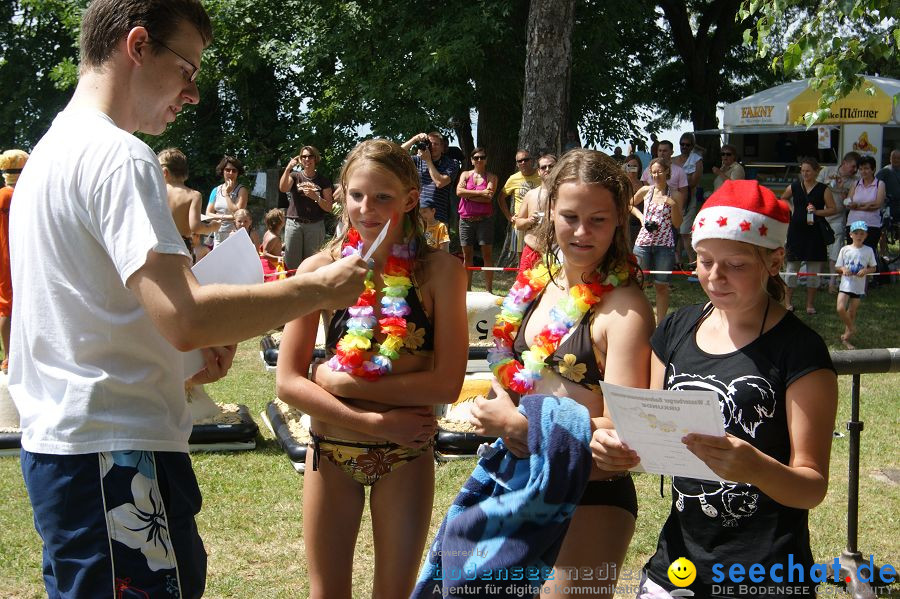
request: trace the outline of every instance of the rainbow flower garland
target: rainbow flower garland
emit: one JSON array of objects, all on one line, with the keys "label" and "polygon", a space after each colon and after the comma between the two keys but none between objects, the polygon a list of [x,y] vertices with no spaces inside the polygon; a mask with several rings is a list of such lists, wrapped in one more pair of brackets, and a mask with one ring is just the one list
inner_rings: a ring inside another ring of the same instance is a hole
[{"label": "rainbow flower garland", "polygon": [[[347,309],[351,316],[346,323],[347,331],[338,343],[335,354],[327,364],[332,370],[344,372],[370,380],[375,380],[392,370],[392,363],[399,355],[399,350],[403,348],[408,332],[405,316],[412,311],[406,301],[407,294],[412,285],[410,275],[413,267],[414,243],[394,244],[386,263],[383,275],[384,286],[382,290],[381,307],[380,332],[388,336],[378,346],[376,354],[367,359],[367,352],[371,349],[376,321],[374,310],[376,295],[373,279],[373,270],[368,272],[363,293],[359,297],[355,305]],[[342,249],[342,256],[361,254],[363,242],[357,230],[351,227]]]},{"label": "rainbow flower garland", "polygon": [[630,267],[626,264],[621,264],[601,281],[599,272],[590,283],[576,285],[570,288],[568,296],[561,299],[550,311],[550,321],[535,337],[530,349],[522,353],[522,362],[515,359],[513,343],[528,307],[546,286],[552,276],[548,268],[543,262],[520,274],[504,300],[492,331],[494,346],[488,351],[487,361],[496,379],[506,388],[521,394],[530,392],[542,375],[548,357],[552,355],[565,335],[580,322],[584,315],[592,306],[600,301],[603,295],[628,280]]}]

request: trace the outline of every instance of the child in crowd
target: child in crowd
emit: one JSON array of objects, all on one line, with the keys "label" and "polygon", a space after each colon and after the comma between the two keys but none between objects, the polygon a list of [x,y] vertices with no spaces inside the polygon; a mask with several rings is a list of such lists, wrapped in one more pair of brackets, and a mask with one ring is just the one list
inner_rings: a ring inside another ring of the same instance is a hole
[{"label": "child in crowd", "polygon": [[[651,388],[716,391],[727,435],[719,437],[691,433],[682,438],[689,450],[726,482],[674,477],[671,485],[672,506],[654,554],[646,564],[639,599],[669,599],[685,592],[673,585],[666,571],[680,556],[694,563],[696,578],[687,588],[696,596],[781,596],[788,590],[810,599],[815,597],[815,584],[806,576],[803,582],[767,578],[758,584],[745,578],[750,591],[713,592],[714,564],[724,564],[725,571],[739,563],[747,573],[752,564],[761,564],[767,574],[778,563],[787,572],[789,560],[808,573],[813,564],[807,514],[826,496],[832,435],[837,403],[837,379],[824,340],[781,304],[785,286],[779,277],[790,216],[788,205],[754,180],[728,180],[706,202],[695,220],[692,242],[698,256],[697,275],[710,302],[682,308],[662,321],[652,338]],[[599,430],[592,445],[596,462],[611,470],[631,469],[640,463],[639,455],[619,441],[614,431]]]},{"label": "child in crowd", "polygon": [[428,245],[432,248],[449,252],[450,239],[446,224],[436,220],[436,209],[432,200],[421,203],[420,210],[425,226],[424,235]]},{"label": "child in crowd", "polygon": [[243,209],[239,209],[234,212],[234,224],[235,228],[230,232],[229,236],[233,235],[238,232],[242,228],[246,230],[255,247],[259,247],[260,241],[257,233],[253,227],[253,219],[249,210]]},{"label": "child in crowd", "polygon": [[279,264],[282,265],[281,273],[283,270],[283,244],[280,235],[286,223],[286,217],[283,209],[275,208],[265,214],[266,231],[259,247],[260,256],[266,281],[278,280]]},{"label": "child in crowd", "polygon": [[[550,215],[540,233],[540,246],[546,250],[543,260],[518,278],[503,307],[504,318],[494,328],[496,350],[487,358],[496,379],[507,391],[490,400],[477,400],[472,413],[479,433],[502,436],[507,447],[518,455],[527,453],[530,425],[513,403],[521,395],[536,393],[572,398],[586,407],[594,428],[610,427],[599,385],[601,380],[629,387],[648,387],[649,338],[654,324],[653,312],[639,284],[641,275],[631,251],[627,225],[632,187],[621,167],[608,156],[594,150],[576,149],[565,154],[545,181]],[[574,514],[555,563],[557,569],[586,568],[608,565],[613,586],[635,529],[637,502],[633,481],[624,467],[612,472],[594,467]],[[541,592],[541,597],[566,597],[584,592],[579,585],[597,585],[567,579],[558,572]],[[569,309],[583,297],[586,311],[573,314]],[[539,354],[547,357],[536,368],[534,360]],[[607,593],[592,596],[613,597],[613,587]],[[549,348],[546,336],[555,339]]]},{"label": "child in crowd", "polygon": [[409,153],[393,142],[376,139],[362,142],[348,155],[341,173],[344,233],[300,265],[299,273],[315,271],[348,254],[366,255],[387,225],[387,235],[373,251],[368,286],[354,306],[325,314],[328,361],[310,368],[320,314],[314,313],[286,324],[280,348],[276,380],[277,396],[311,415],[312,444],[307,456],[303,494],[303,531],[312,597],[351,597],[355,547],[368,486],[371,490],[369,499],[375,546],[373,597],[407,597],[412,591],[431,519],[434,489],[433,440],[436,428],[434,405],[454,402],[461,388],[466,366],[468,344],[465,303],[466,276],[461,263],[448,253],[429,249],[419,224],[419,175]]},{"label": "child in crowd", "polygon": [[855,332],[855,322],[861,297],[865,294],[866,286],[866,275],[877,271],[877,260],[874,252],[871,247],[864,245],[868,232],[868,227],[865,221],[859,220],[849,224],[851,243],[841,248],[836,261],[836,272],[841,274],[840,286],[837,301],[837,314],[845,325],[845,329],[841,337],[842,344],[848,349],[855,349],[850,340]]},{"label": "child in crowd", "polygon": [[218,230],[221,223],[219,219],[214,219],[207,223],[202,223],[202,197],[199,191],[189,188],[185,183],[189,175],[187,159],[183,152],[175,148],[166,148],[157,154],[166,184],[168,205],[177,229],[185,244],[195,261],[205,256],[197,254],[198,245],[193,241],[201,235],[207,235]]},{"label": "child in crowd", "polygon": [[11,316],[13,292],[10,268],[9,241],[9,217],[14,188],[21,172],[29,157],[28,153],[21,150],[11,149],[0,154],[0,169],[6,185],[0,188],[0,334],[4,356],[0,369],[5,374],[8,369],[8,361],[10,350]]}]

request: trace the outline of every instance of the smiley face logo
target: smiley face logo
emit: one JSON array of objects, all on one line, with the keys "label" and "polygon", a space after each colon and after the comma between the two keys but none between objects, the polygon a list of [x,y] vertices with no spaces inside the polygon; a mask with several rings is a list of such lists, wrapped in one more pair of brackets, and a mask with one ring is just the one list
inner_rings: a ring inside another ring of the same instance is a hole
[{"label": "smiley face logo", "polygon": [[696,569],[693,563],[684,557],[680,557],[671,563],[667,571],[670,582],[677,587],[686,587],[693,583],[696,577]]}]

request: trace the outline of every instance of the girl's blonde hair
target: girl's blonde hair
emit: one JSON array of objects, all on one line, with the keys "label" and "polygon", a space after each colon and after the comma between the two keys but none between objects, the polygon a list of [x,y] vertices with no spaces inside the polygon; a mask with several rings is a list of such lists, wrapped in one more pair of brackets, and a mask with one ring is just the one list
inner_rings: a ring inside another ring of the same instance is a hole
[{"label": "girl's blonde hair", "polygon": [[253,220],[252,215],[249,210],[245,209],[239,209],[232,213],[236,222],[238,218],[245,217],[249,218],[252,227]]},{"label": "girl's blonde hair", "polygon": [[[598,184],[610,192],[614,201],[617,222],[613,240],[608,250],[597,266],[598,270],[605,273],[615,270],[619,264],[633,261],[627,223],[631,196],[631,183],[620,165],[602,152],[585,149],[573,149],[562,156],[544,182],[548,195],[548,208],[554,210],[560,186],[565,183]],[[537,234],[544,250],[547,264],[551,265],[557,262],[554,218],[546,218]],[[629,279],[638,282],[641,276],[638,269],[631,268]]]},{"label": "girl's blonde hair", "polygon": [[[766,290],[769,296],[779,303],[784,299],[786,286],[784,279],[778,273],[783,262],[783,258],[777,269],[775,274],[768,273],[768,277],[766,283]],[[767,269],[769,260],[772,254],[776,250],[753,245],[757,255],[764,268]]]},{"label": "girl's blonde hair", "polygon": [[[346,208],[346,194],[349,178],[357,167],[366,166],[379,172],[396,178],[406,191],[420,191],[420,181],[418,171],[410,154],[399,145],[391,141],[383,139],[371,139],[359,143],[347,156],[341,169],[340,182],[343,192],[340,198],[341,209],[342,235],[336,236],[325,246],[334,258],[340,257],[341,248],[346,239],[350,227],[349,214]],[[407,242],[415,242],[415,258],[419,259],[430,251],[424,233],[418,202],[406,213],[404,229]]]}]

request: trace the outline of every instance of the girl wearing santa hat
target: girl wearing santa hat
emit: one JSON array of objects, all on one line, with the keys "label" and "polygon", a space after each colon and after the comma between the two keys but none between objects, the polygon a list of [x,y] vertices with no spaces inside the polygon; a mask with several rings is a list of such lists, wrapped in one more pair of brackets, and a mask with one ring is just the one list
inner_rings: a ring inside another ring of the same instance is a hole
[{"label": "girl wearing santa hat", "polygon": [[[837,402],[836,375],[823,340],[781,304],[785,288],[779,276],[790,217],[788,205],[755,181],[726,181],[707,201],[694,222],[692,244],[698,255],[697,275],[710,301],[680,309],[662,322],[651,339],[651,388],[713,390],[718,394],[726,432],[724,438],[690,433],[682,442],[727,483],[676,477],[671,481],[672,507],[654,554],[646,565],[639,598],[668,598],[684,592],[667,573],[672,563],[682,556],[693,563],[697,578],[685,587],[697,596],[712,596],[714,583],[728,584],[716,575],[716,564],[727,573],[732,564],[742,564],[746,573],[752,564],[762,564],[766,571],[761,582],[742,581],[755,588],[752,595],[779,595],[787,585],[800,597],[816,596],[808,575],[813,559],[809,543],[808,511],[822,501],[827,491],[830,449]],[[599,431],[591,445],[596,463],[610,470],[633,468],[641,458],[617,438],[615,431]],[[788,562],[804,567],[806,585],[787,579]],[[781,576],[768,577],[773,564],[784,564]]]}]

